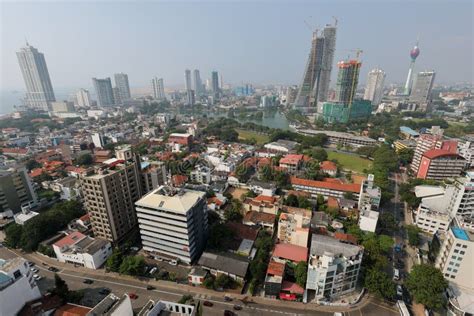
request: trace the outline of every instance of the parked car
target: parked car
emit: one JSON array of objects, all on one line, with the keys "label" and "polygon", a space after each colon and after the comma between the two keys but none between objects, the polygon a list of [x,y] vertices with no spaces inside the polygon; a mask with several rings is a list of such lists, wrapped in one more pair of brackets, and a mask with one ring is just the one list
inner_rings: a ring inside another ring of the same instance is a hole
[{"label": "parked car", "polygon": [[235,314],[235,313],[229,310],[225,310],[224,312],[224,316],[234,316]]},{"label": "parked car", "polygon": [[397,297],[402,300],[403,300],[403,287],[401,285],[397,285],[396,288]]},{"label": "parked car", "polygon": [[59,270],[60,269],[51,266],[49,268],[48,266],[48,271],[54,272],[58,272]]},{"label": "parked car", "polygon": [[107,295],[110,294],[111,291],[107,288],[103,288],[99,290],[99,294],[103,295]]},{"label": "parked car", "polygon": [[234,305],[233,308],[235,310],[242,310],[242,306],[238,305]]},{"label": "parked car", "polygon": [[84,279],[83,282],[85,284],[92,284],[93,282],[93,280],[89,279]]},{"label": "parked car", "polygon": [[134,300],[138,298],[138,295],[134,293],[128,293],[128,296],[131,297],[129,298]]},{"label": "parked car", "polygon": [[213,306],[213,303],[208,301],[204,301],[203,304],[204,306],[211,307]]},{"label": "parked car", "polygon": [[179,265],[178,264],[177,260],[172,260],[168,262],[170,263],[168,264],[175,266]]},{"label": "parked car", "polygon": [[43,277],[37,274],[34,274],[33,277],[36,281],[38,281],[42,279]]},{"label": "parked car", "polygon": [[400,271],[398,269],[394,269],[394,271],[393,280],[397,281],[400,280]]},{"label": "parked car", "polygon": [[36,268],[31,268],[30,270],[35,273],[38,273],[40,271]]},{"label": "parked car", "polygon": [[28,266],[31,267],[35,265],[35,263],[34,262],[28,261]]},{"label": "parked car", "polygon": [[153,290],[156,288],[154,286],[150,285],[149,285],[145,288],[148,290]]},{"label": "parked car", "polygon": [[232,299],[232,298],[228,296],[224,296],[224,301],[228,302],[233,300]]}]

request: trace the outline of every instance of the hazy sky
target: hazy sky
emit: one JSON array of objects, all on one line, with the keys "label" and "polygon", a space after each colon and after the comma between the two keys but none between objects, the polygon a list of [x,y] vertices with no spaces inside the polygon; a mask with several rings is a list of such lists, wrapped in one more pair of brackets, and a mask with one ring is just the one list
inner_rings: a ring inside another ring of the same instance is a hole
[{"label": "hazy sky", "polygon": [[88,2],[1,2],[1,89],[25,89],[15,53],[26,40],[45,54],[53,87],[91,87],[91,77],[106,77],[118,72],[128,73],[131,87],[147,86],[152,76],[164,77],[165,85],[184,85],[184,68],[201,69],[201,76],[204,81],[214,69],[223,74],[224,81],[235,84],[243,82],[298,84],[302,76],[310,45],[311,33],[304,21],[320,27],[333,21],[332,16],[337,16],[339,20],[336,49],[336,60],[349,56],[354,48],[363,48],[361,78],[363,83],[370,68],[378,66],[387,71],[387,82],[401,82],[405,80],[409,64],[409,51],[419,35],[421,53],[417,61],[417,70],[434,69],[437,73],[437,82],[473,81],[473,1],[380,1],[315,1],[299,2],[287,1],[180,2],[112,2],[108,1]]}]

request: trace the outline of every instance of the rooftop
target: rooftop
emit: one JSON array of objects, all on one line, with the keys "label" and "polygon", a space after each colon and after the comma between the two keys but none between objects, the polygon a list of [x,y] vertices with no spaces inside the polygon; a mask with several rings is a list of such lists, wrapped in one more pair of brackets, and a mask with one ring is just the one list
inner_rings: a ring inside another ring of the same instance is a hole
[{"label": "rooftop", "polygon": [[285,259],[295,262],[305,261],[306,262],[308,258],[308,251],[307,247],[297,246],[297,245],[282,243],[278,243],[280,244],[276,244],[272,255],[274,257]]},{"label": "rooftop", "polygon": [[345,257],[351,257],[357,255],[361,251],[361,247],[341,242],[339,240],[329,236],[321,235],[313,235],[311,243],[311,247],[310,251],[311,255],[315,255],[320,256],[328,252],[334,254],[332,255],[337,255],[341,254]]},{"label": "rooftop", "polygon": [[185,214],[198,202],[205,197],[205,193],[197,191],[182,189],[178,191],[174,191],[170,187],[161,186],[146,195],[136,202],[136,205],[155,209],[163,209],[170,210],[177,213]]},{"label": "rooftop", "polygon": [[237,255],[233,255],[226,253],[217,254],[217,253],[204,252],[198,262],[199,265],[205,268],[208,268],[226,272],[232,274],[236,275],[240,277],[245,277],[248,267],[249,263],[246,259],[242,257]]},{"label": "rooftop", "polygon": [[351,183],[347,184],[343,184],[332,181],[320,181],[303,179],[295,177],[291,177],[291,185],[299,185],[303,186],[323,188],[338,191],[358,193],[360,192],[360,184],[355,184]]},{"label": "rooftop", "polygon": [[422,155],[425,157],[431,159],[439,158],[444,157],[460,157],[457,153],[446,150],[438,149],[432,149],[427,151]]}]

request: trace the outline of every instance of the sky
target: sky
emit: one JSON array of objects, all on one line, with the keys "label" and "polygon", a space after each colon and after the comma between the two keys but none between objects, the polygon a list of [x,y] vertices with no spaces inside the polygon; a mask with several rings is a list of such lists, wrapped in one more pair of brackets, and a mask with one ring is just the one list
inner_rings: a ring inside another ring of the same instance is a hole
[{"label": "sky", "polygon": [[473,2],[469,0],[442,1],[438,0],[398,1],[265,1],[175,2],[141,1],[115,2],[107,1],[65,2],[61,1],[13,2],[0,0],[1,66],[0,90],[25,89],[15,52],[25,44],[25,40],[45,54],[53,87],[92,87],[91,78],[113,77],[114,73],[127,72],[131,87],[147,86],[153,76],[164,77],[165,86],[184,86],[184,69],[200,69],[203,81],[210,77],[211,70],[218,70],[222,75],[225,83],[238,84],[246,82],[257,84],[297,84],[301,81],[311,42],[311,27],[320,27],[333,22],[333,16],[339,18],[335,62],[354,55],[353,49],[363,49],[360,83],[364,83],[368,72],[373,68],[380,67],[387,72],[386,82],[405,82],[409,64],[409,52],[419,36],[421,53],[416,63],[416,71],[436,70],[438,83],[473,82]]}]

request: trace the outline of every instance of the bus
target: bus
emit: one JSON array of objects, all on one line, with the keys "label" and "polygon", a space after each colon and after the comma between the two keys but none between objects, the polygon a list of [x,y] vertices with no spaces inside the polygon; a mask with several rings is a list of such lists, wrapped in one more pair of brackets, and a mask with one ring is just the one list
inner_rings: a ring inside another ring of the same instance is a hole
[{"label": "bus", "polygon": [[411,315],[404,301],[400,300],[398,300],[396,305],[397,305],[398,308],[401,316],[411,316]]}]

